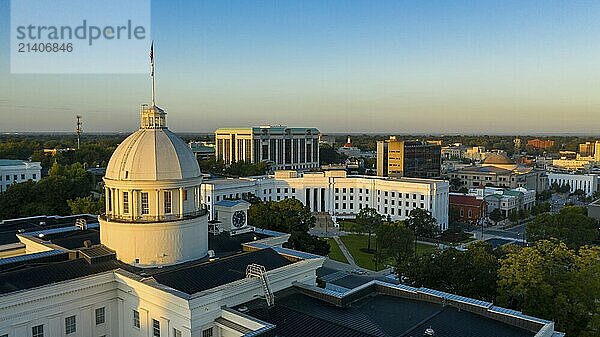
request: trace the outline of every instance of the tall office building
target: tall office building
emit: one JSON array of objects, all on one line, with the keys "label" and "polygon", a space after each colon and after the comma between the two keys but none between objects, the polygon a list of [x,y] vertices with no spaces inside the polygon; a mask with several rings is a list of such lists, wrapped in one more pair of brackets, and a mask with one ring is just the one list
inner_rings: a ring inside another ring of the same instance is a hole
[{"label": "tall office building", "polygon": [[378,141],[377,144],[377,175],[380,176],[387,176],[388,174],[388,142],[386,141]]},{"label": "tall office building", "polygon": [[257,163],[263,161],[272,162],[272,170],[287,169],[301,170],[319,167],[319,130],[315,128],[306,128],[298,127],[292,128],[285,126],[258,126],[260,127],[236,128],[220,128],[215,131],[216,151],[216,160],[222,160],[227,165],[239,161],[250,163]]},{"label": "tall office building", "polygon": [[587,143],[583,143],[579,144],[579,156],[584,157],[593,157],[595,153],[595,147],[598,142],[594,143],[595,142],[585,142]]},{"label": "tall office building", "polygon": [[[405,141],[398,141],[394,136],[387,140],[378,142],[378,156],[377,161],[378,175],[384,176],[397,177],[430,178],[440,177],[441,173],[441,146],[427,142],[415,140]],[[387,173],[385,168],[387,165]]]}]

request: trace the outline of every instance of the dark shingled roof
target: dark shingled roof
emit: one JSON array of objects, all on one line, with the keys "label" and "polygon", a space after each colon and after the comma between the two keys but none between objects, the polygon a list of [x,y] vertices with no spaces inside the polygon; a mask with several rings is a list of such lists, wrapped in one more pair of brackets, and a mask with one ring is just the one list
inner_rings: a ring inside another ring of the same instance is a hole
[{"label": "dark shingled roof", "polygon": [[98,222],[95,217],[86,215],[75,215],[71,216],[41,216],[19,219],[13,219],[5,220],[0,223],[0,245],[19,242],[19,241],[16,235],[20,232],[29,232],[75,225],[75,221],[80,218],[86,219],[88,223]]},{"label": "dark shingled roof", "polygon": [[213,262],[208,262],[197,264],[187,265],[180,268],[175,268],[152,275],[156,281],[162,284],[188,294],[192,294],[245,278],[246,267],[250,264],[256,263],[264,266],[267,271],[282,267],[292,263],[272,249],[268,248],[262,250],[236,255],[218,260]]},{"label": "dark shingled roof", "polygon": [[326,336],[330,337],[363,336],[390,336],[423,337],[426,328],[433,328],[436,337],[525,337],[534,336],[535,333],[466,311],[461,311],[451,306],[443,306],[439,304],[384,295],[373,295],[356,301],[346,308],[341,308],[320,300],[292,291],[287,290],[276,294],[275,306],[269,309],[264,306],[264,300],[255,300],[243,305],[250,308],[249,314],[259,319],[275,325],[278,337],[297,337]]},{"label": "dark shingled roof", "polygon": [[0,294],[37,287],[68,280],[113,270],[126,266],[116,260],[112,260],[100,263],[92,264],[87,263],[83,258],[39,265],[32,264],[20,266],[20,268],[15,270],[2,272],[0,275]]}]

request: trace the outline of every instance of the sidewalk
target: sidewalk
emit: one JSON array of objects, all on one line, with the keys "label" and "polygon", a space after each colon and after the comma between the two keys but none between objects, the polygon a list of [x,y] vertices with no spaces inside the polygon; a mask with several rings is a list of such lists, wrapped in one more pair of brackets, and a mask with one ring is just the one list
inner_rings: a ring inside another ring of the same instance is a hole
[{"label": "sidewalk", "polygon": [[338,245],[340,249],[350,265],[354,267],[358,267],[353,257],[350,253],[347,248],[339,237],[339,236],[332,237]]}]

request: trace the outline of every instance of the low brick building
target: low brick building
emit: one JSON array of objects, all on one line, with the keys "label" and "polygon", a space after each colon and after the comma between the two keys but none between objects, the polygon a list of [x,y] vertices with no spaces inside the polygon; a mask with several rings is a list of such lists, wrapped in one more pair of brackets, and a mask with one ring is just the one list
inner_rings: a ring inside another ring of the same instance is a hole
[{"label": "low brick building", "polygon": [[462,223],[472,223],[474,224],[479,223],[484,220],[487,214],[487,204],[485,200],[475,197],[477,196],[450,193],[449,198],[449,205],[452,212],[456,212],[456,216],[458,216],[458,221]]}]

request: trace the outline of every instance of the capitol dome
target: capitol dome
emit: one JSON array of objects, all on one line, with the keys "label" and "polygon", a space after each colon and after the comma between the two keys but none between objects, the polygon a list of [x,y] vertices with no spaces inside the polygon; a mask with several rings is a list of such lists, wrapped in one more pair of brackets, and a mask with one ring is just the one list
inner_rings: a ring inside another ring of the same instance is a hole
[{"label": "capitol dome", "polygon": [[99,217],[101,243],[116,252],[117,258],[123,262],[141,267],[152,267],[175,264],[205,257],[208,251],[208,220],[207,211],[202,204],[200,189],[202,178],[198,163],[191,149],[178,137],[167,128],[165,111],[153,104],[142,106],[140,113],[140,129],[125,139],[117,148],[110,159],[104,179],[106,202],[105,212]]},{"label": "capitol dome", "polygon": [[105,178],[113,180],[148,180],[152,181],[197,178],[201,175],[197,160],[188,145],[167,128],[140,128],[121,143],[114,152],[107,166]]},{"label": "capitol dome", "polygon": [[509,158],[509,157],[504,154],[498,153],[489,153],[485,158],[481,166],[492,166],[512,170],[517,167],[516,163]]}]

